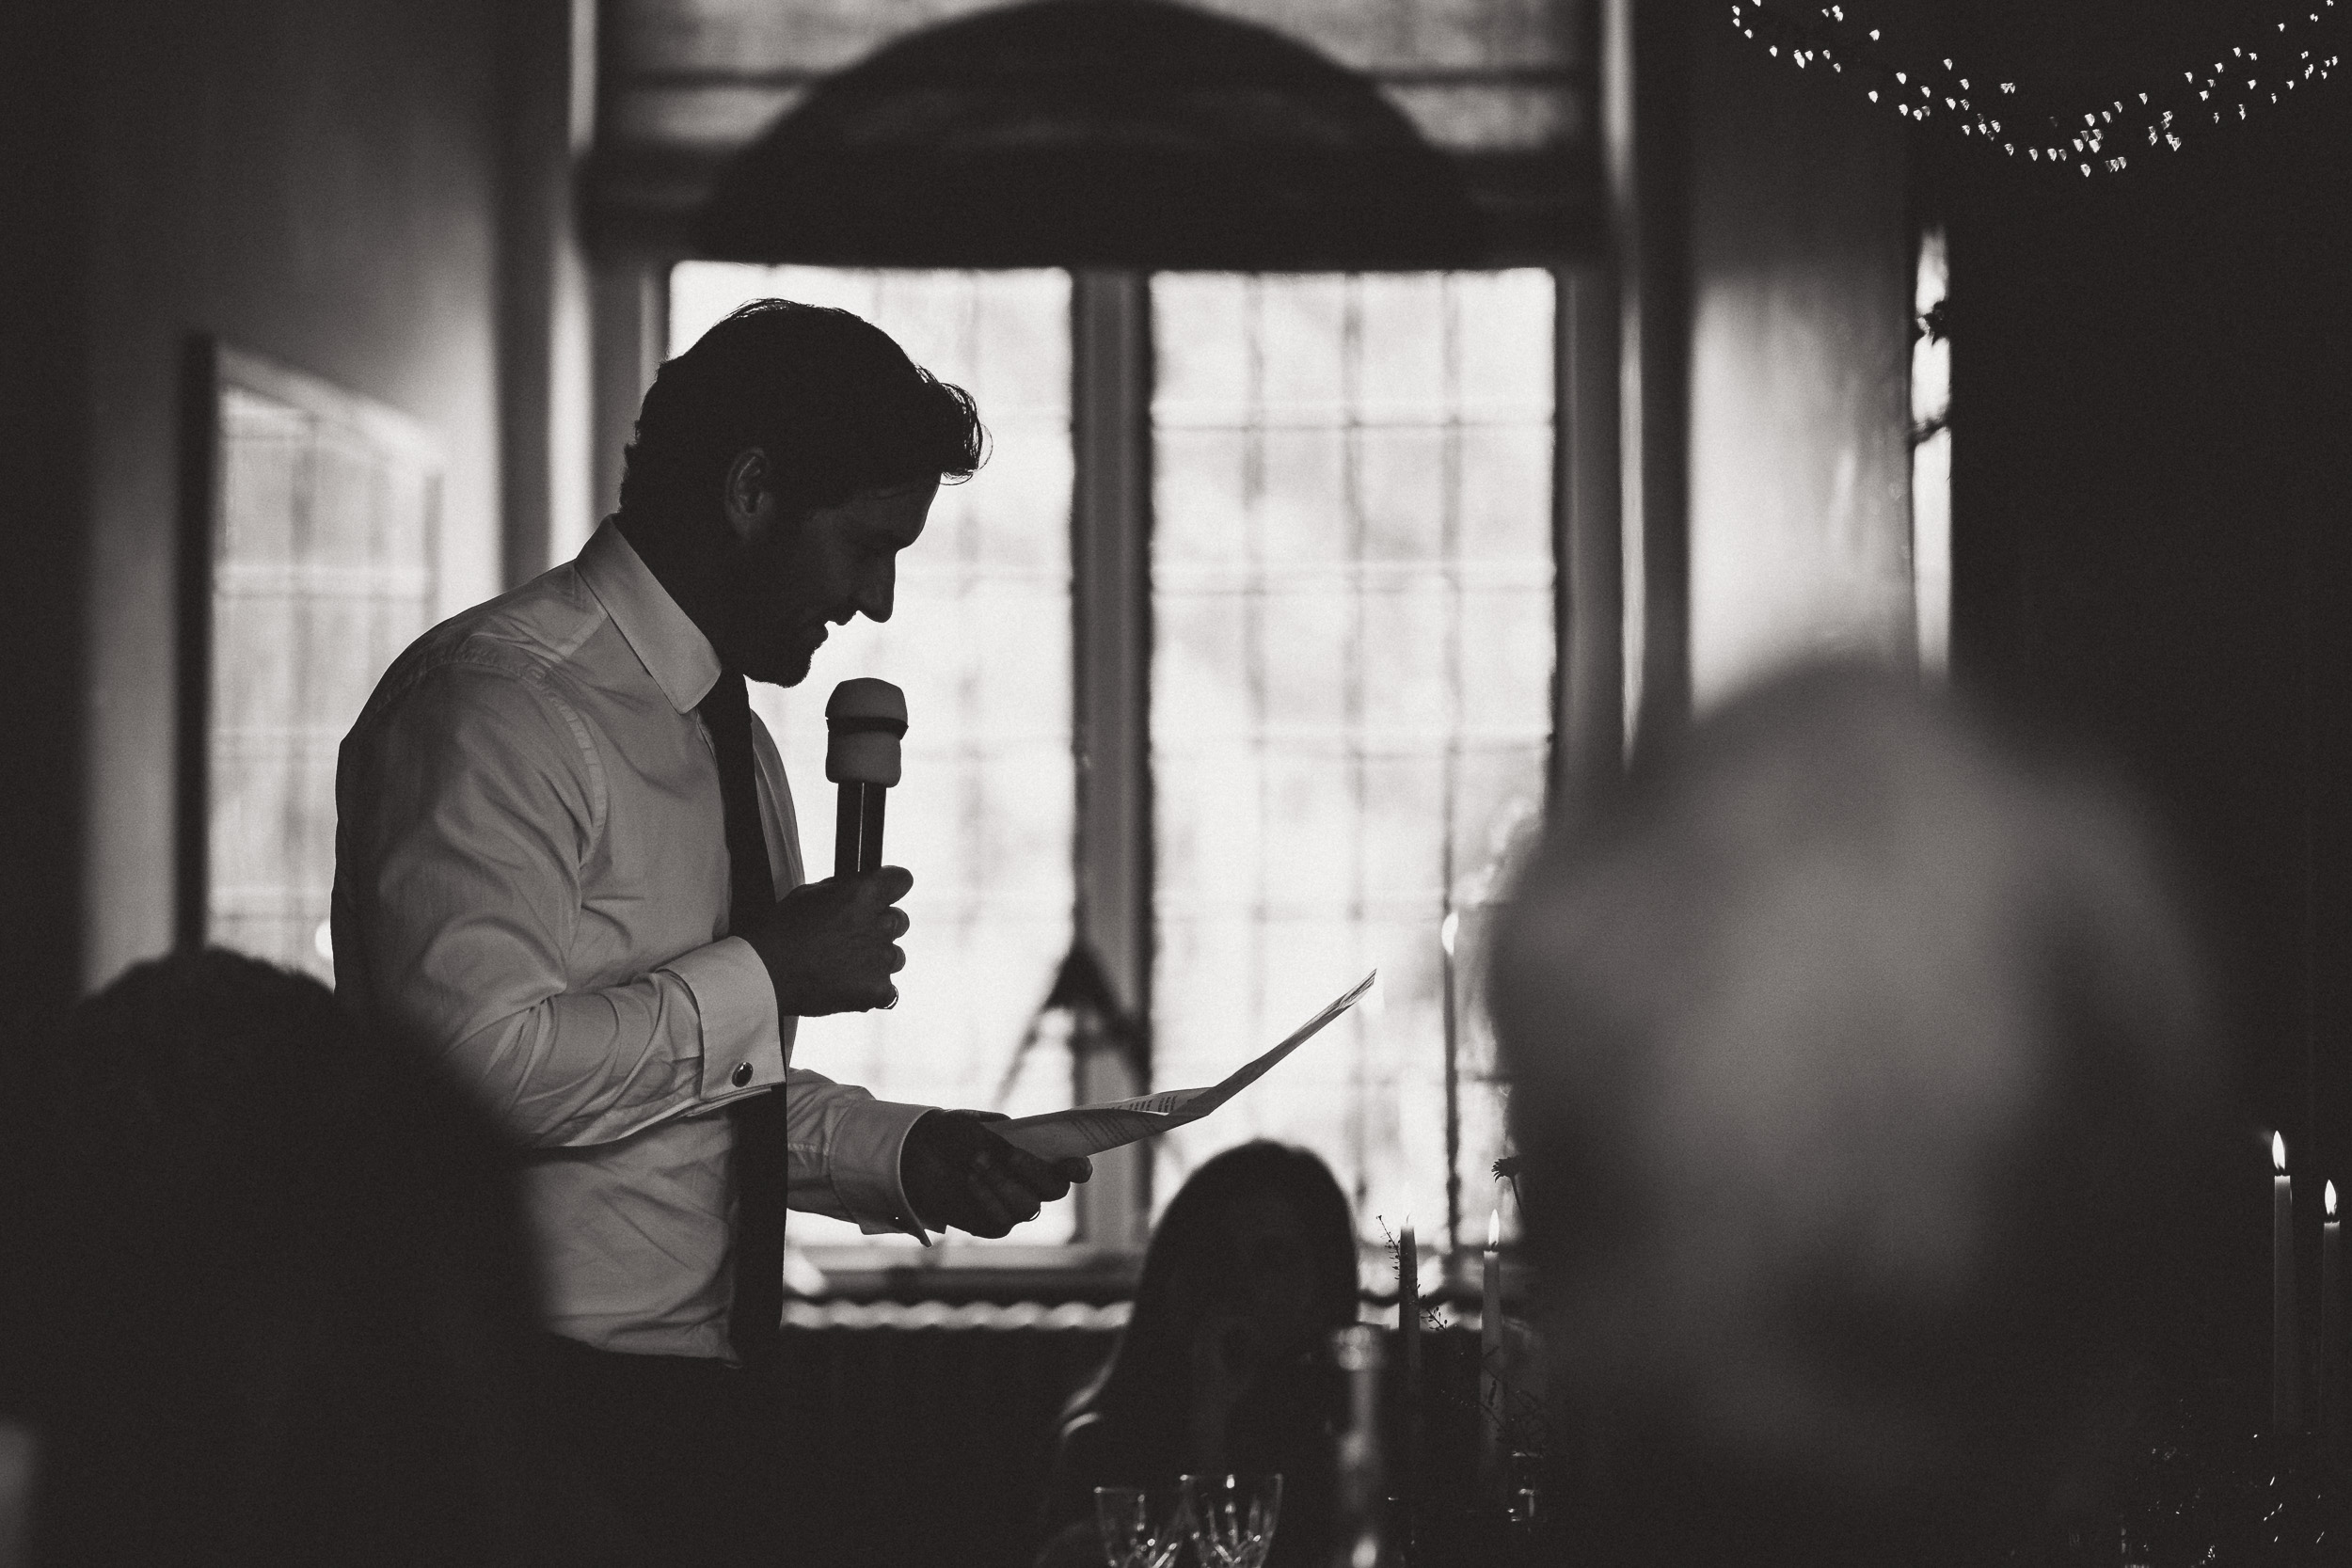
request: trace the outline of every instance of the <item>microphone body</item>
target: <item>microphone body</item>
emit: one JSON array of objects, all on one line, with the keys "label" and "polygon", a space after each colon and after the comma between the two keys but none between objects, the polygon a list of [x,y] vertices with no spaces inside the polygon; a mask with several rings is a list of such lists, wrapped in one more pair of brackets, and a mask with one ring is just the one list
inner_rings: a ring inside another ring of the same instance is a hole
[{"label": "microphone body", "polygon": [[834,875],[850,875],[881,865],[887,786],[869,783],[844,783],[840,787],[837,805]]},{"label": "microphone body", "polygon": [[901,777],[901,739],[908,725],[903,693],[895,685],[873,678],[855,678],[839,683],[828,703],[826,712],[829,736],[825,776],[839,786],[836,820],[834,875],[841,876],[869,871],[882,865],[886,791]]}]

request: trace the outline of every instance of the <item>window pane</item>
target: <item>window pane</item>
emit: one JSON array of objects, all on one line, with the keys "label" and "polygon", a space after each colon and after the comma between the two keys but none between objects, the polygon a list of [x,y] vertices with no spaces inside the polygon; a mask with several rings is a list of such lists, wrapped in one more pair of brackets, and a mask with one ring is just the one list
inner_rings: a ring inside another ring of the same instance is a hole
[{"label": "window pane", "polygon": [[[206,940],[333,981],[329,910],[335,856],[335,775],[339,743],[396,654],[431,624],[437,578],[433,546],[440,486],[429,442],[395,411],[243,363],[225,366],[215,423],[219,516],[211,573],[205,912]],[[235,382],[239,375],[278,384],[270,393]]]},{"label": "window pane", "polygon": [[[1069,285],[1064,273],[881,272],[686,262],[672,271],[672,353],[677,353],[743,300],[771,295],[849,309],[890,333],[917,363],[973,393],[993,439],[989,462],[970,483],[943,488],[923,539],[901,556],[893,619],[834,629],[806,684],[789,690],[755,684],[752,701],[774,735],[796,792],[804,860],[813,878],[831,873],[834,789],[824,781],[824,704],[838,680],[870,674],[899,684],[910,706],[903,779],[888,801],[888,859],[914,872],[901,1006],[888,1012],[803,1022],[794,1061],[886,1099],[1032,1113],[1070,1103],[1067,1053],[1035,1049],[1008,1093],[999,1093],[1015,1049],[1072,939],[1073,776],[1071,746]],[[796,1212],[791,1230],[800,1243],[860,1241],[854,1227]],[[1010,1238],[1025,1244],[1067,1239],[1073,1206],[1064,1202]],[[874,1238],[876,1244],[914,1246],[910,1238]]]},{"label": "window pane", "polygon": [[1928,230],[1919,243],[1915,300],[1915,318],[1912,357],[1912,410],[1913,440],[1911,491],[1916,644],[1920,670],[1941,677],[1948,667],[1951,594],[1951,515],[1950,345],[1942,318],[1948,284],[1946,234],[1940,228]]},{"label": "window pane", "polygon": [[1353,1192],[1368,1242],[1411,1214],[1424,1238],[1441,1238],[1447,1208],[1442,921],[1459,910],[1462,1219],[1469,1245],[1482,1238],[1502,1130],[1490,1040],[1469,1000],[1498,869],[1540,814],[1549,735],[1553,649],[1551,511],[1553,283],[1546,272],[1290,277],[1167,274],[1154,278],[1152,755],[1156,848],[1155,1087],[1205,1085],[1271,1043],[1372,965],[1382,970],[1382,991],[1216,1117],[1164,1138],[1154,1193],[1162,1202],[1208,1154],[1255,1134],[1314,1148]]}]

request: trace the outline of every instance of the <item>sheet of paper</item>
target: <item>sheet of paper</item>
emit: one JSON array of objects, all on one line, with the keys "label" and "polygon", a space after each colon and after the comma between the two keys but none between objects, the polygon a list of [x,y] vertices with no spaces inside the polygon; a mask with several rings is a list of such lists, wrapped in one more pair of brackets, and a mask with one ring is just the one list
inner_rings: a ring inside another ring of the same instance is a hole
[{"label": "sheet of paper", "polygon": [[1137,1098],[991,1124],[991,1130],[1024,1149],[1047,1160],[1099,1153],[1189,1123],[1210,1114],[1260,1077],[1360,999],[1376,979],[1376,969],[1271,1049],[1211,1087],[1163,1091]]}]

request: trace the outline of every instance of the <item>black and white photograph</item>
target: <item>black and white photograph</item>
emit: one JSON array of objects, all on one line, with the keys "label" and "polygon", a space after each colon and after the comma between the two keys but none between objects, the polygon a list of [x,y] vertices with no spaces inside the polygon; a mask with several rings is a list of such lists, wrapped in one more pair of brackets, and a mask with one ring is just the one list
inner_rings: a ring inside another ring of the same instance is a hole
[{"label": "black and white photograph", "polygon": [[2352,0],[10,0],[0,15],[0,1568],[2344,1568],[2352,1563],[2352,1345],[2340,1223],[2352,1181]]}]

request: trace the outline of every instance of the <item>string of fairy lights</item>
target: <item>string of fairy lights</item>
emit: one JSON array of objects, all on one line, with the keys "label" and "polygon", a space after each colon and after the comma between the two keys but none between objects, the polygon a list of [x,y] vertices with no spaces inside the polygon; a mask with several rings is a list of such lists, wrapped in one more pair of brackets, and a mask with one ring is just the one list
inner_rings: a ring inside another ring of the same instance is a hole
[{"label": "string of fairy lights", "polygon": [[2308,0],[2247,40],[2143,89],[2087,106],[2052,104],[2012,81],[1994,80],[1951,58],[1921,60],[1901,56],[1876,27],[1850,19],[1842,4],[1803,8],[1778,0],[1731,0],[1732,24],[1775,57],[1786,57],[1801,70],[1822,69],[1853,81],[1868,98],[1918,124],[1955,128],[1959,135],[2022,163],[2080,173],[2083,178],[2123,173],[2137,157],[2179,152],[2193,137],[2241,122],[2318,87],[2339,68],[2343,14],[2336,0]]}]

